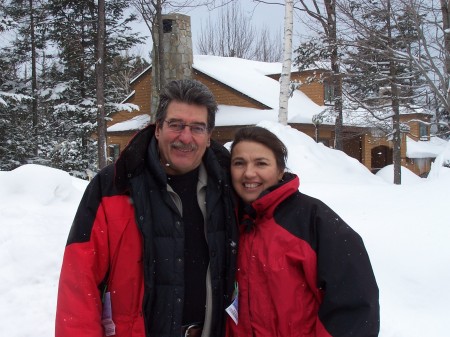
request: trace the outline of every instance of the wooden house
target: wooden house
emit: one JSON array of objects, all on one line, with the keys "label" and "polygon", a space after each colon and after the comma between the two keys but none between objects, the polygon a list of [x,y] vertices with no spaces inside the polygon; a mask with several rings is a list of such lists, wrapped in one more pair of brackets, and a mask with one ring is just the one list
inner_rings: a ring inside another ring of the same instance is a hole
[{"label": "wooden house", "polygon": [[[216,116],[216,126],[213,132],[213,138],[223,143],[231,141],[236,130],[243,126],[256,124],[263,120],[278,121],[279,79],[282,67],[281,63],[271,63],[245,60],[239,58],[197,55],[192,57],[192,65],[189,63],[179,69],[187,68],[188,78],[193,78],[203,83],[212,91],[219,105],[219,110]],[[331,87],[324,81],[309,81],[308,79],[326,74],[327,69],[312,69],[304,71],[292,71],[291,80],[303,83],[293,91],[289,103],[288,122],[290,126],[303,132],[327,146],[334,147],[334,120],[318,118],[325,109],[330,108],[333,100]],[[118,112],[110,116],[111,120],[107,122],[107,140],[110,157],[113,161],[135,133],[149,123],[151,111],[152,69],[150,66],[131,82],[132,93],[122,102],[136,104],[140,110]],[[392,142],[368,123],[362,122],[355,123],[350,112],[344,115],[343,142],[344,152],[355,158],[373,172],[392,163]],[[401,114],[401,121],[409,126],[409,133],[403,133],[401,149],[402,165],[419,175],[426,175],[430,168],[433,156],[416,158],[408,156],[408,142],[420,142],[425,146],[430,139],[429,119],[430,115],[426,113],[415,112]],[[173,32],[168,32],[167,42],[174,51],[172,59],[165,63],[169,65],[179,59],[176,54],[181,48],[174,39]],[[181,15],[167,17],[172,21],[170,27],[176,27],[177,20],[183,20],[183,26],[188,28],[181,33],[189,36],[189,17]],[[189,43],[189,39],[180,39],[185,43]],[[189,44],[184,50],[191,51]],[[174,77],[182,78],[183,74]]]}]

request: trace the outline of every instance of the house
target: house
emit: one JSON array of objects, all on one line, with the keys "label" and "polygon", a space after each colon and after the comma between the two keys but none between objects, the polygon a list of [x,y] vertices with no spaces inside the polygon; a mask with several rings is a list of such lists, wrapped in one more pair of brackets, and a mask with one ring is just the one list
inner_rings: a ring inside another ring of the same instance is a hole
[{"label": "house", "polygon": [[[189,76],[205,84],[214,94],[219,105],[213,137],[222,143],[231,141],[237,128],[248,125],[254,125],[263,120],[278,121],[279,94],[280,88],[278,81],[283,64],[253,61],[232,57],[193,55],[192,65],[187,65]],[[328,104],[332,101],[332,93],[326,81],[307,81],[312,77],[325,76],[328,70],[319,68],[292,72],[290,79],[302,83],[293,93],[289,100],[288,121],[290,126],[303,132],[327,146],[334,147],[334,119],[323,112],[334,108]],[[369,119],[367,111],[346,111],[344,118],[343,138],[344,152],[358,160],[373,172],[392,163],[392,142],[387,139],[384,133],[380,132]],[[111,120],[107,122],[107,141],[110,158],[115,159],[134,134],[150,122],[152,70],[150,66],[131,82],[132,93],[122,103],[132,103],[138,106],[139,110],[117,112],[111,116]],[[438,154],[430,150],[425,150],[426,156],[413,151],[408,151],[408,147],[421,144],[415,148],[431,148],[429,122],[431,115],[423,111],[404,111],[401,115],[401,121],[409,126],[409,133],[403,133],[401,149],[402,165],[419,175],[426,175],[430,169],[431,163]],[[176,22],[180,20],[187,29],[183,34],[189,35],[189,17],[182,15],[172,16],[165,18],[171,21],[170,26],[176,28]],[[180,48],[174,40],[174,31],[167,32],[171,39],[168,43],[171,48],[175,48],[174,60]],[[189,45],[186,50],[192,50]]]},{"label": "house", "polygon": [[[216,127],[213,133],[213,138],[223,143],[230,141],[238,127],[256,124],[263,120],[277,121],[278,117],[279,76],[281,69],[281,63],[267,63],[229,57],[194,55],[193,77],[208,86],[215,96],[219,105],[219,110],[216,116]],[[108,124],[107,140],[110,157],[116,158],[136,131],[144,127],[150,122],[151,93],[151,66],[140,74],[131,82],[132,92],[123,102],[138,105],[140,110],[118,112],[112,115]],[[367,119],[367,112],[360,113],[366,117],[357,118],[355,111],[352,116],[344,113],[344,152],[360,161],[370,170],[375,172],[381,168],[392,163],[392,144],[383,133],[378,132]],[[293,127],[307,134],[327,146],[334,147],[334,123],[331,119],[313,123],[313,117],[318,115],[327,108],[326,101],[326,84],[316,81],[304,85],[294,91],[289,101],[288,123]],[[439,154],[430,140],[429,120],[431,116],[426,111],[401,114],[402,122],[409,125],[410,129],[409,133],[403,134],[401,151],[402,165],[419,175],[425,175],[430,169],[432,160]],[[292,78],[302,81],[311,76],[311,70],[304,72],[294,72]],[[408,151],[408,146],[415,146],[424,149],[422,153]],[[317,68],[316,73],[326,71]],[[423,157],[424,152],[428,155]]]}]

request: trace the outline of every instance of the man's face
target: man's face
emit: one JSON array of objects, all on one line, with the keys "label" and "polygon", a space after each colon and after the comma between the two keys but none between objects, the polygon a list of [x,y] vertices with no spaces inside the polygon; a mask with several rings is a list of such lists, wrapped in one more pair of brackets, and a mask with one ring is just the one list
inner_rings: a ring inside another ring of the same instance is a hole
[{"label": "man's face", "polygon": [[[158,145],[160,153],[160,160],[168,174],[177,175],[186,173],[195,169],[200,165],[203,155],[210,143],[211,132],[208,130],[202,133],[201,129],[207,125],[207,118],[208,112],[206,107],[174,101],[168,104],[166,118],[162,123],[157,125],[155,135],[158,140]],[[181,125],[188,125],[177,131],[176,127]],[[194,131],[188,126],[193,125]]]}]

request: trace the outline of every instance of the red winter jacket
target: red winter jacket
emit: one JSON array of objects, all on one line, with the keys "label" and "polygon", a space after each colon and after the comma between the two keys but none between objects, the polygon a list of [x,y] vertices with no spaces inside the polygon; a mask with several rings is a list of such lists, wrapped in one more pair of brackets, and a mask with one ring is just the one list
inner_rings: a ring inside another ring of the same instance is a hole
[{"label": "red winter jacket", "polygon": [[228,335],[232,337],[365,337],[377,336],[379,329],[379,316],[378,289],[367,253],[361,238],[334,212],[322,202],[298,192],[299,180],[297,176],[286,174],[287,182],[268,191],[251,204],[252,210],[248,211],[240,227],[237,280],[238,286],[238,324],[229,318],[227,323]]},{"label": "red winter jacket", "polygon": [[[167,178],[160,164],[153,125],[137,133],[114,166],[109,166],[99,172],[86,189],[72,225],[64,255],[59,284],[55,329],[55,337],[104,337],[105,332],[102,326],[102,294],[106,283],[112,305],[112,319],[115,325],[115,337],[179,337],[181,332],[184,294],[184,221],[167,188]],[[205,175],[198,175],[203,184],[199,194],[204,193],[206,237],[210,254],[207,278],[207,298],[204,331],[208,336],[221,337],[225,334],[226,315],[225,309],[231,302],[235,271],[237,232],[227,171],[229,167],[229,152],[222,146],[212,141],[204,155],[201,170],[205,167]]]},{"label": "red winter jacket", "polygon": [[[98,176],[89,186],[80,205],[76,221],[79,231],[83,229],[80,223],[87,224],[85,233],[73,233],[78,228],[73,226],[64,255],[64,261],[61,272],[58,295],[58,306],[56,314],[56,337],[70,336],[99,337],[104,336],[104,330],[101,323],[102,311],[101,294],[104,281],[108,280],[108,289],[113,292],[112,297],[114,309],[114,322],[116,326],[116,336],[145,336],[144,321],[142,315],[142,303],[144,287],[143,280],[142,249],[142,236],[135,221],[134,209],[129,196],[115,194],[101,197],[100,188],[101,180]],[[86,237],[85,241],[78,240],[82,236]]]}]

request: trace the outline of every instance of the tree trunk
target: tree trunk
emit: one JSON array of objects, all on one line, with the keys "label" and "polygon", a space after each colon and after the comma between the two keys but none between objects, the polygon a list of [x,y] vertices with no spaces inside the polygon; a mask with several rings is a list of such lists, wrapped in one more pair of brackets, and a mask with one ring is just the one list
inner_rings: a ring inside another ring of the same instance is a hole
[{"label": "tree trunk", "polygon": [[157,0],[155,7],[155,15],[152,32],[153,34],[153,47],[154,49],[152,55],[153,56],[152,63],[153,70],[152,79],[152,87],[151,110],[151,121],[154,122],[156,111],[159,104],[159,95],[161,90],[164,86],[166,81],[165,80],[164,69],[165,71],[164,53],[163,42],[164,36],[162,14],[162,7],[161,0]]},{"label": "tree trunk", "polygon": [[327,24],[330,54],[330,59],[332,74],[332,84],[334,92],[334,109],[336,117],[335,124],[335,141],[334,148],[338,150],[343,150],[342,129],[343,131],[343,115],[342,111],[343,107],[342,100],[342,83],[340,71],[337,40],[336,10],[335,0],[325,0],[325,5],[327,13]]},{"label": "tree trunk", "polygon": [[37,75],[36,64],[37,60],[36,53],[36,47],[35,28],[34,15],[33,0],[29,0],[30,20],[30,28],[31,50],[31,65],[32,71],[31,78],[32,100],[32,117],[33,135],[35,139],[34,143],[34,147],[33,151],[35,156],[39,155],[38,154],[38,143],[37,139],[38,129],[38,124],[39,120],[38,115],[37,87]]},{"label": "tree trunk", "polygon": [[106,132],[105,109],[104,75],[105,71],[105,32],[106,28],[105,15],[105,0],[98,0],[98,14],[97,37],[96,85],[97,107],[97,123],[98,145],[97,144],[98,152],[98,168],[101,169],[106,166],[107,162],[106,147]]},{"label": "tree trunk", "polygon": [[286,0],[285,6],[284,37],[284,45],[283,62],[282,71],[280,77],[280,87],[279,108],[279,112],[278,119],[280,124],[287,125],[288,113],[288,101],[290,94],[290,77],[292,58],[292,43],[293,21],[293,0]]},{"label": "tree trunk", "polygon": [[[444,39],[445,55],[445,71],[447,75],[447,92],[446,96],[447,102],[446,107],[450,106],[450,83],[448,83],[450,76],[450,17],[449,0],[441,0],[441,8],[443,24]],[[438,111],[437,115],[438,123],[441,115]],[[438,124],[439,129],[439,123]]]},{"label": "tree trunk", "polygon": [[387,22],[388,44],[390,57],[389,58],[389,65],[390,83],[393,115],[392,119],[393,125],[393,155],[394,177],[394,184],[401,185],[401,125],[400,120],[399,97],[399,89],[397,83],[397,65],[394,56],[392,52],[393,48],[393,44],[391,20],[391,1],[387,0],[387,13],[386,18]]},{"label": "tree trunk", "polygon": [[[399,110],[398,99],[392,101],[392,107],[394,111],[393,120],[393,155],[394,177],[394,184],[401,185],[401,140],[400,117]],[[390,88],[394,89],[395,85]]]}]

